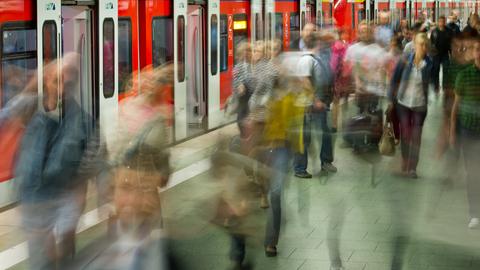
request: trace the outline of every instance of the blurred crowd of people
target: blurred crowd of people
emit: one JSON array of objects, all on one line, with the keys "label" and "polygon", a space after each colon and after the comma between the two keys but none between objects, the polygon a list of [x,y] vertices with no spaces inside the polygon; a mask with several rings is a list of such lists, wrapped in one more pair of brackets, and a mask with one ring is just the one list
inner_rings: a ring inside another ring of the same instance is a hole
[{"label": "blurred crowd of people", "polygon": [[[316,25],[308,23],[304,26],[294,52],[290,51],[278,54],[278,41],[258,41],[253,45],[246,43],[239,46],[236,55],[239,61],[234,70],[234,92],[229,101],[227,111],[237,114],[237,122],[240,132],[238,152],[274,169],[268,180],[256,175],[256,171],[246,170],[247,176],[262,187],[261,207],[269,207],[264,245],[266,256],[276,256],[280,230],[282,190],[291,167],[296,178],[312,178],[312,174],[337,173],[332,136],[336,133],[343,135],[342,147],[352,147],[355,154],[360,154],[377,150],[387,124],[392,130],[395,144],[400,144],[401,162],[393,173],[402,177],[414,179],[418,178],[417,169],[420,159],[422,131],[427,114],[430,95],[438,98],[441,91],[443,107],[442,123],[439,131],[436,157],[445,170],[444,185],[453,182],[458,174],[458,161],[462,153],[465,162],[470,216],[469,229],[479,226],[478,212],[480,187],[478,179],[479,173],[475,165],[479,160],[478,153],[480,135],[478,131],[480,92],[480,47],[478,15],[472,13],[462,31],[455,11],[447,18],[441,15],[436,23],[421,16],[411,27],[404,19],[395,28],[391,26],[389,13],[379,13],[379,19],[377,25],[362,20],[354,33],[344,29],[317,29]],[[320,167],[310,166],[308,171],[308,153],[312,141],[318,142]],[[332,269],[343,269],[336,242],[329,241]],[[347,114],[350,103],[355,104],[358,110],[353,117]],[[391,269],[401,269],[401,260],[394,256]],[[405,240],[402,235],[395,246],[401,254]],[[244,255],[244,250],[239,255],[231,258],[240,265]],[[244,249],[244,245],[233,245],[233,250]],[[266,189],[269,201],[265,201]]]},{"label": "blurred crowd of people", "polygon": [[[233,92],[228,101],[226,113],[236,115],[239,136],[222,140],[212,158],[211,178],[225,182],[212,222],[226,229],[231,239],[230,257],[234,269],[250,269],[254,266],[245,263],[247,234],[243,228],[254,207],[267,209],[263,244],[265,256],[277,257],[282,221],[282,193],[291,170],[296,178],[308,179],[317,174],[332,174],[349,168],[337,168],[334,143],[335,134],[343,134],[342,147],[351,147],[356,155],[377,150],[385,125],[391,125],[401,152],[401,162],[396,173],[405,178],[418,178],[417,167],[420,161],[422,130],[427,115],[430,89],[443,98],[443,119],[438,135],[437,160],[445,167],[446,182],[453,181],[458,173],[459,159],[464,156],[470,214],[469,228],[474,228],[480,225],[480,81],[480,22],[477,14],[471,15],[465,28],[461,30],[455,12],[447,18],[440,16],[437,22],[420,20],[411,26],[404,20],[395,29],[391,27],[389,13],[380,13],[378,25],[362,21],[355,32],[344,29],[317,29],[317,25],[306,23],[298,41],[298,51],[282,52],[280,40],[238,44],[235,54],[237,60],[233,73]],[[172,107],[163,100],[173,90],[173,65],[144,69],[141,82],[126,84],[141,88],[140,94],[128,97],[120,103],[117,117],[100,128],[79,103],[78,54],[64,55],[60,74],[54,59],[44,69],[42,97],[36,93],[37,76],[33,78],[22,93],[11,100],[0,113],[0,124],[16,121],[24,127],[15,173],[21,204],[22,222],[27,236],[31,269],[67,269],[83,263],[75,259],[75,237],[79,220],[85,208],[88,180],[97,186],[99,205],[109,213],[109,236],[101,240],[110,243],[89,261],[87,269],[177,269],[178,265],[170,254],[162,225],[159,189],[167,184],[170,175],[169,132]],[[328,242],[332,270],[343,269],[337,237],[330,237]],[[320,168],[308,164],[310,149],[317,142],[319,147]],[[401,263],[394,259],[391,269],[401,269]],[[353,117],[348,116],[347,110],[354,105],[356,113]],[[38,97],[43,105],[37,106]]]}]

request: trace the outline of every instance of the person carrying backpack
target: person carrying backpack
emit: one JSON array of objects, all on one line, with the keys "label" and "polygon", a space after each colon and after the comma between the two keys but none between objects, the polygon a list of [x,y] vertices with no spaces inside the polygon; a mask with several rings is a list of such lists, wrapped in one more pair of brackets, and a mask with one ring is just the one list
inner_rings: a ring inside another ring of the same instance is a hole
[{"label": "person carrying backpack", "polygon": [[305,39],[305,45],[307,49],[301,57],[297,65],[297,76],[303,77],[302,81],[305,87],[313,89],[313,97],[305,109],[304,126],[302,132],[304,146],[303,153],[296,153],[294,164],[295,176],[301,178],[310,178],[313,176],[306,171],[308,162],[308,157],[307,150],[310,144],[310,128],[312,124],[318,131],[320,136],[319,140],[321,145],[320,158],[322,166],[322,171],[331,172],[336,172],[337,168],[332,164],[333,160],[333,149],[331,131],[327,123],[329,108],[332,98],[332,73],[330,68],[329,61],[323,53],[321,58],[316,55],[318,47],[319,35],[314,32],[310,34],[315,36],[315,38],[309,38]]}]

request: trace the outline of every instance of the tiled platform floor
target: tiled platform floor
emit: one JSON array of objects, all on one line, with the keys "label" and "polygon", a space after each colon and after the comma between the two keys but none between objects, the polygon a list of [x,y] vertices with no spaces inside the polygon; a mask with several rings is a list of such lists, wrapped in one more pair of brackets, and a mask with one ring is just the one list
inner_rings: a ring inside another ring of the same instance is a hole
[{"label": "tiled platform floor", "polygon": [[[263,253],[263,235],[266,210],[256,209],[248,242],[247,259],[258,269],[293,269],[305,270],[309,269],[328,270],[330,265],[328,247],[329,239],[339,238],[339,248],[345,268],[349,270],[389,270],[391,265],[395,235],[406,235],[410,240],[406,246],[403,269],[422,270],[467,270],[480,269],[480,230],[467,230],[468,214],[462,161],[453,186],[440,185],[444,175],[444,162],[434,158],[441,116],[439,99],[432,98],[431,106],[424,129],[420,164],[418,170],[420,179],[412,180],[393,176],[391,171],[399,168],[399,152],[394,158],[375,155],[353,155],[351,150],[339,147],[341,139],[337,138],[335,153],[338,173],[324,176],[317,175],[312,179],[303,180],[290,176],[285,189],[284,200],[283,231],[280,239],[278,258],[266,258]],[[213,214],[215,184],[209,174],[205,172],[163,193],[163,208],[166,225],[176,239],[172,247],[176,255],[187,269],[229,269],[229,240],[225,231],[208,223]],[[105,231],[105,225],[100,225],[79,235],[79,249],[85,248],[89,241]],[[319,164],[318,158],[312,158],[310,171],[318,172]],[[375,185],[372,185],[372,166],[375,166]],[[25,263],[17,265],[14,269],[25,269]]]}]

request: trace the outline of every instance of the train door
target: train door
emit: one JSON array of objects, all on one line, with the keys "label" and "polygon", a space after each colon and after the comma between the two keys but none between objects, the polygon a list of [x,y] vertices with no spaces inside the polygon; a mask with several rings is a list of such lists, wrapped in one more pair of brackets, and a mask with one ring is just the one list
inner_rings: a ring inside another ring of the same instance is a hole
[{"label": "train door", "polygon": [[[69,90],[74,92],[75,99],[89,117],[84,118],[87,119],[93,119],[94,113],[93,75],[92,70],[93,65],[92,60],[92,39],[91,24],[92,12],[90,8],[86,6],[62,6],[61,10],[63,23],[62,26],[62,57],[70,53],[77,53],[79,58],[77,63],[77,68],[79,72],[78,77],[79,81],[75,88]],[[88,126],[93,129],[93,122],[90,122]]]},{"label": "train door", "polygon": [[[61,0],[52,0],[44,5],[37,4],[37,48],[38,54],[37,58],[39,109],[53,113],[55,113],[60,117],[61,94],[60,89],[61,55]],[[45,70],[48,66],[57,71],[58,75],[49,86],[50,91],[47,91],[45,85],[50,74]],[[55,95],[56,102],[55,107],[51,104],[46,104],[45,100],[52,95]]]},{"label": "train door", "polygon": [[98,74],[98,80],[99,84],[98,91],[95,96],[98,98],[98,116],[101,128],[104,134],[112,122],[116,122],[118,111],[118,69],[116,68],[118,65],[118,10],[117,1],[105,0],[97,0],[98,14]]},{"label": "train door", "polygon": [[208,41],[208,54],[209,64],[207,69],[208,77],[208,93],[207,97],[208,101],[208,129],[211,129],[220,125],[223,115],[220,104],[220,69],[219,71],[220,63],[220,0],[209,1],[208,12],[209,19],[208,32],[209,36]]},{"label": "train door", "polygon": [[174,120],[175,140],[181,140],[187,137],[187,91],[186,61],[186,43],[187,11],[188,4],[187,0],[173,0],[174,30],[174,66],[175,72],[174,77],[175,81],[174,86]]},{"label": "train door", "polygon": [[204,77],[205,73],[204,62],[205,52],[204,47],[205,35],[205,11],[203,7],[199,5],[188,5],[188,15],[187,19],[188,23],[187,28],[187,59],[186,64],[188,77],[187,84],[187,118],[188,128],[187,135],[190,136],[205,130],[207,117],[207,94]]}]

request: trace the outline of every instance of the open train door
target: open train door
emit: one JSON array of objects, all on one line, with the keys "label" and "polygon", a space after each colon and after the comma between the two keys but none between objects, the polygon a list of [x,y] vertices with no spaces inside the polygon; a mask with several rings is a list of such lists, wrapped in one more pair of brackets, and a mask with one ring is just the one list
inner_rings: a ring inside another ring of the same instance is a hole
[{"label": "open train door", "polygon": [[220,98],[220,83],[219,60],[220,56],[219,52],[220,36],[219,30],[220,24],[220,0],[209,1],[208,10],[208,50],[208,65],[207,69],[208,77],[208,125],[208,129],[215,128],[221,124],[223,117],[223,113],[221,109]]},{"label": "open train door", "polygon": [[98,68],[99,92],[98,96],[99,106],[99,119],[102,132],[106,132],[106,128],[111,127],[111,123],[115,123],[118,116],[118,71],[117,67],[118,63],[118,10],[117,1],[109,0],[98,0],[98,31],[99,35],[98,42]]},{"label": "open train door", "polygon": [[207,125],[207,86],[206,82],[207,78],[207,61],[206,40],[207,38],[206,23],[207,12],[204,5],[197,4],[194,1],[193,4],[189,4],[187,10],[187,18],[188,24],[186,28],[186,55],[187,89],[187,136],[193,136],[197,134],[205,132]]},{"label": "open train door", "polygon": [[[39,110],[48,111],[52,113],[56,113],[60,119],[60,111],[61,97],[60,92],[61,52],[61,31],[62,27],[61,20],[61,0],[50,0],[37,3],[37,49],[38,91]],[[57,89],[52,89],[48,93],[44,87],[44,83],[49,75],[45,69],[48,65],[54,65],[59,75],[56,79],[55,83],[51,87]],[[48,108],[44,102],[46,95],[56,95],[57,100],[55,109]]]},{"label": "open train door", "polygon": [[173,8],[174,24],[174,71],[175,69],[174,78],[175,79],[174,86],[174,98],[175,140],[181,140],[187,138],[187,85],[186,62],[186,41],[185,43],[186,37],[187,16],[188,0],[175,0]]}]

